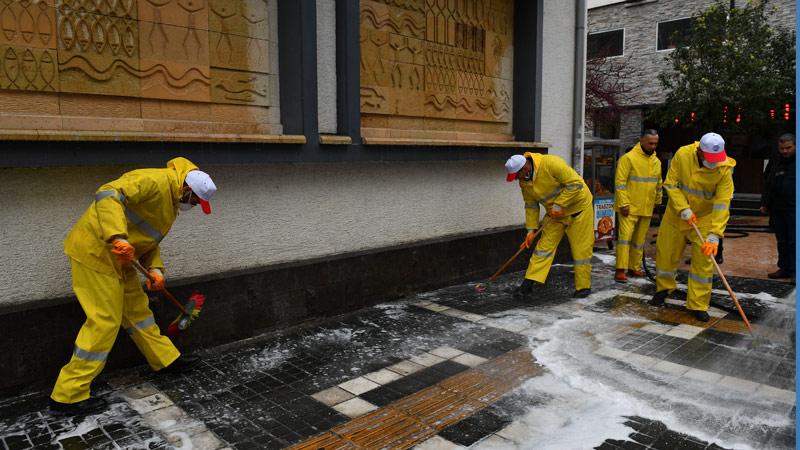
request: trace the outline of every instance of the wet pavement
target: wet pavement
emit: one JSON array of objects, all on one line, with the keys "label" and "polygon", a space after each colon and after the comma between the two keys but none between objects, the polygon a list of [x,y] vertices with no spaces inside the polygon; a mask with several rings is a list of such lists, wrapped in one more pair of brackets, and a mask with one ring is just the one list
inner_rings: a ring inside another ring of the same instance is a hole
[{"label": "wet pavement", "polygon": [[645,304],[655,288],[646,278],[623,284],[613,283],[613,254],[596,253],[591,297],[572,300],[572,274],[569,265],[554,265],[548,284],[529,298],[516,298],[508,292],[520,281],[521,273],[505,275],[481,290],[473,283],[454,286],[333,318],[323,323],[294,328],[202,352],[203,362],[192,373],[160,376],[143,368],[102,374],[93,391],[113,403],[107,412],[87,417],[59,418],[46,409],[46,392],[26,392],[0,401],[0,449],[140,449],[399,448],[442,449],[467,447],[486,449],[790,449],[795,447],[795,292],[790,284],[736,277],[729,279],[754,326],[755,340],[749,333],[717,280],[708,323],[698,322],[684,311],[685,273],[679,279],[679,288],[661,309]]}]

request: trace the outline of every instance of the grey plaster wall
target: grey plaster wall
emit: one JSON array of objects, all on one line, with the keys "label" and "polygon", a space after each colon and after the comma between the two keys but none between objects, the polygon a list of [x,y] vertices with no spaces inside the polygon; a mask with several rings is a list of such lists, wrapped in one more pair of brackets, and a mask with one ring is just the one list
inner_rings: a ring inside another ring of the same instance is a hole
[{"label": "grey plaster wall", "polygon": [[317,28],[317,68],[318,88],[317,93],[319,114],[318,119],[319,132],[333,134],[337,133],[337,89],[336,60],[336,31],[335,0],[316,0]]},{"label": "grey plaster wall", "polygon": [[[630,63],[637,71],[631,82],[635,97],[628,105],[642,105],[664,103],[666,96],[657,78],[658,74],[671,67],[666,59],[672,50],[657,51],[657,23],[689,17],[697,14],[715,2],[715,0],[696,0],[692,1],[674,0],[646,0],[636,4],[598,2],[590,3],[588,26],[589,33],[607,31],[621,28],[625,30],[624,39],[624,55],[617,58],[629,58]],[[795,29],[795,2],[791,0],[770,0],[774,13],[771,19],[772,23]],[[745,0],[738,0],[736,4],[743,5]],[[606,6],[591,7],[598,4]]]},{"label": "grey plaster wall", "polygon": [[[222,275],[230,271],[388,246],[524,223],[524,208],[517,184],[505,182],[502,161],[453,162],[286,164],[201,167],[211,174],[219,188],[213,202],[213,215],[205,216],[198,208],[180,215],[161,246],[169,280],[205,275]],[[131,167],[82,167],[77,168],[21,169],[0,169],[0,248],[3,254],[0,263],[0,304],[17,304],[32,300],[60,297],[70,294],[69,263],[62,250],[62,239],[92,200],[95,190],[106,181],[116,178]]]},{"label": "grey plaster wall", "polygon": [[575,20],[576,8],[574,2],[544,1],[543,43],[542,106],[541,140],[552,144],[548,152],[561,157],[570,163],[572,159],[573,87],[575,40]]}]

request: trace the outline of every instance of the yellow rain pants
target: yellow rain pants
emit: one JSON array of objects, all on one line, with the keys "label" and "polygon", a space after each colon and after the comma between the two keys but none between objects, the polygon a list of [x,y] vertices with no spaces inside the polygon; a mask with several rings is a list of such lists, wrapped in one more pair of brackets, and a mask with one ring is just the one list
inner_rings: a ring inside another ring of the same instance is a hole
[{"label": "yellow rain pants", "polygon": [[674,290],[676,270],[687,239],[692,243],[691,267],[689,277],[686,309],[707,311],[710,301],[713,264],[708,256],[702,255],[701,248],[703,242],[688,223],[680,219],[680,211],[686,208],[691,208],[698,218],[697,226],[704,240],[711,232],[722,238],[730,215],[729,208],[734,189],[732,174],[737,161],[729,157],[714,169],[709,169],[701,165],[696,154],[699,143],[695,142],[678,149],[673,158],[663,186],[670,198],[659,229],[657,240],[657,291]]},{"label": "yellow rain pants", "polygon": [[575,289],[579,290],[591,288],[591,259],[593,254],[594,236],[594,227],[593,207],[591,203],[576,215],[557,220],[545,218],[541,237],[533,251],[533,253],[524,278],[544,283],[549,273],[557,247],[566,232],[574,262]]},{"label": "yellow rain pants", "polygon": [[[683,253],[687,238],[691,243],[692,248],[690,272],[688,278],[688,288],[686,308],[690,310],[696,310],[707,311],[709,307],[712,287],[713,264],[710,258],[702,253],[702,242],[694,230],[680,230],[675,223],[664,221],[660,226],[657,238],[657,252],[656,263],[657,267],[656,282],[656,291],[673,291],[676,287],[675,277],[677,268]],[[708,234],[708,227],[700,227],[700,232],[704,237]]]},{"label": "yellow rain pants", "polygon": [[74,403],[88,399],[90,395],[90,384],[103,368],[114,343],[120,326],[124,327],[153,370],[159,370],[171,364],[180,354],[171,341],[160,333],[148,304],[148,298],[143,291],[137,273],[129,266],[122,269],[122,278],[95,271],[71,258],[73,289],[87,318],[78,334],[70,361],[62,368],[51,395],[53,400],[63,403]]},{"label": "yellow rain pants", "polygon": [[642,261],[644,246],[651,220],[651,216],[638,216],[630,215],[626,217],[619,214],[618,219],[618,237],[616,251],[616,269],[621,269],[640,270]]}]

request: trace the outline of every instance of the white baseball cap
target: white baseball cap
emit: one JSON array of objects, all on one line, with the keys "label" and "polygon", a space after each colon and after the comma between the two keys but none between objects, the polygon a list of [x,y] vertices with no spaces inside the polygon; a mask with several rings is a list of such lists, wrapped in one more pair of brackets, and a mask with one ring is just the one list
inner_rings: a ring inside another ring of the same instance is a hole
[{"label": "white baseball cap", "polygon": [[517,173],[523,168],[526,163],[525,157],[522,155],[513,155],[506,161],[505,166],[507,173],[507,181],[509,182],[513,181],[517,179]]},{"label": "white baseball cap", "polygon": [[205,214],[211,214],[211,206],[209,201],[216,191],[218,189],[209,175],[203,171],[197,170],[193,170],[187,173],[185,180],[186,183],[199,198],[201,207]]},{"label": "white baseball cap", "polygon": [[700,148],[703,152],[704,159],[711,163],[717,163],[725,161],[727,157],[725,150],[725,141],[719,134],[711,132],[702,136],[699,144]]}]

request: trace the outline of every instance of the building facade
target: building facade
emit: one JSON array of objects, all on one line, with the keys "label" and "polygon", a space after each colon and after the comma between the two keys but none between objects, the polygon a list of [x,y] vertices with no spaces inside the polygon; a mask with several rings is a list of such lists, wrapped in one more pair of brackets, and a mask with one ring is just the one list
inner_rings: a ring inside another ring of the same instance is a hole
[{"label": "building facade", "polygon": [[[588,57],[592,57],[592,49],[610,48],[609,58],[626,58],[633,71],[628,85],[633,88],[625,110],[621,115],[618,132],[621,148],[625,150],[637,142],[644,125],[646,108],[665,102],[666,94],[657,77],[661,73],[670,69],[668,57],[675,44],[671,39],[672,33],[688,30],[690,19],[719,0],[698,0],[689,2],[677,0],[588,0]],[[794,31],[796,4],[791,0],[770,0],[769,4],[772,10],[769,20],[774,24]],[[741,0],[729,2],[734,6],[745,3]]]},{"label": "building facade", "polygon": [[[172,157],[185,156],[212,175],[219,189],[213,200],[214,214],[182,213],[161,246],[169,284],[177,293],[200,286],[209,293],[207,329],[187,338],[186,346],[211,345],[314,317],[339,313],[426,286],[488,272],[508,256],[495,246],[515,242],[522,236],[523,206],[517,187],[504,181],[503,161],[514,152],[545,151],[572,161],[575,148],[581,148],[582,94],[574,88],[583,75],[583,25],[586,11],[569,2],[494,0],[439,2],[420,0],[240,0],[232,1],[74,0],[5,3],[0,10],[0,109],[1,235],[0,320],[12,330],[28,327],[18,314],[35,310],[44,317],[66,317],[45,339],[13,338],[3,345],[45,351],[70,346],[82,317],[71,292],[68,260],[62,253],[62,240],[103,183],[137,167],[162,167]],[[17,369],[16,381],[61,366],[61,359],[46,368],[13,356],[3,365]]]}]

